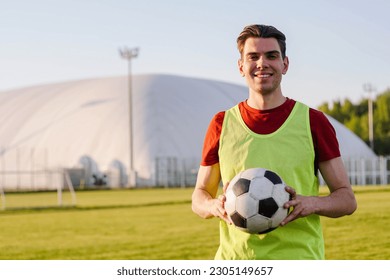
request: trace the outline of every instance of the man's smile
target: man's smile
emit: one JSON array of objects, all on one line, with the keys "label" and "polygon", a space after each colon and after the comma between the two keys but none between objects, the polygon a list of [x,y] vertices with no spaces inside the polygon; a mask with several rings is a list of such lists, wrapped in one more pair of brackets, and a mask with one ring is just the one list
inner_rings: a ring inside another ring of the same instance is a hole
[{"label": "man's smile", "polygon": [[259,78],[264,79],[271,77],[273,74],[271,73],[254,73],[254,76]]}]

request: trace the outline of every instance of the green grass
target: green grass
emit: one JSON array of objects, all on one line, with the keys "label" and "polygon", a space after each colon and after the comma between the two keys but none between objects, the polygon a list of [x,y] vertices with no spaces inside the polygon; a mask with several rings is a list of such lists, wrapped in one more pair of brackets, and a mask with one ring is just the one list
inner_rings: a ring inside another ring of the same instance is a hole
[{"label": "green grass", "polygon": [[336,219],[322,218],[326,248],[326,257],[329,259],[349,259],[370,260],[381,259],[390,260],[390,188],[377,188],[355,188],[355,193],[358,204],[358,210],[352,215]]},{"label": "green grass", "polygon": [[[136,190],[87,191],[77,192],[77,207],[72,207],[69,193],[64,193],[64,207],[58,208],[56,193],[36,193],[6,194],[7,209],[0,212],[0,259],[73,259],[77,260],[92,259],[106,260],[139,259],[213,259],[219,240],[217,219],[203,220],[192,213],[190,204],[192,189],[142,189]],[[325,238],[327,259],[390,259],[390,242],[388,237],[390,230],[390,187],[364,187],[355,189],[359,209],[351,216],[335,219],[322,218]]]}]

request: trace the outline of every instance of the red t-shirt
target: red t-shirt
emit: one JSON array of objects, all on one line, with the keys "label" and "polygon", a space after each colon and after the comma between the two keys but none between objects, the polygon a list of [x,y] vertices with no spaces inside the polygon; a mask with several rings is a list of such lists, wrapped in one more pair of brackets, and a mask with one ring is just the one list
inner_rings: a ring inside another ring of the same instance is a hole
[{"label": "red t-shirt", "polygon": [[[318,170],[318,163],[332,159],[340,156],[340,152],[335,130],[329,121],[323,113],[310,107],[309,112],[310,125],[315,153],[315,170]],[[285,122],[292,110],[296,101],[288,98],[285,103],[275,108],[267,110],[259,110],[249,107],[246,101],[239,103],[239,109],[242,117],[247,126],[254,132],[258,134],[269,134],[275,131]],[[216,114],[211,121],[205,137],[202,155],[201,166],[209,166],[219,162],[219,157],[218,153],[220,136],[225,113],[224,111]]]}]

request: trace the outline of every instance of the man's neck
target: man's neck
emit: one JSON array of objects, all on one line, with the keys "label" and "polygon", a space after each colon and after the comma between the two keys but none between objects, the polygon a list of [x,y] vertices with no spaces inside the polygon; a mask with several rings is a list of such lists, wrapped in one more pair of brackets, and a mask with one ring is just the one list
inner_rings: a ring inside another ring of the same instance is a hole
[{"label": "man's neck", "polygon": [[251,107],[255,109],[262,110],[267,110],[275,108],[283,104],[286,100],[286,99],[281,92],[277,94],[273,94],[263,95],[259,93],[251,93],[250,91],[249,97],[247,101],[247,104]]}]

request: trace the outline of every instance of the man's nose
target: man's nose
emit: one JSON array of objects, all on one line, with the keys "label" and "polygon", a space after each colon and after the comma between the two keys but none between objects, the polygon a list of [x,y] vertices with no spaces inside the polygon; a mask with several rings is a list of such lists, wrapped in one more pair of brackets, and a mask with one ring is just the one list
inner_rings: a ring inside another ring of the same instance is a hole
[{"label": "man's nose", "polygon": [[265,57],[264,56],[260,56],[257,62],[257,68],[260,69],[267,68],[269,66],[267,61]]}]

